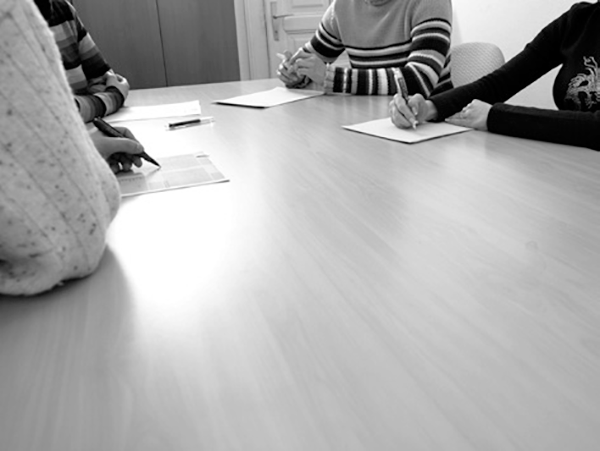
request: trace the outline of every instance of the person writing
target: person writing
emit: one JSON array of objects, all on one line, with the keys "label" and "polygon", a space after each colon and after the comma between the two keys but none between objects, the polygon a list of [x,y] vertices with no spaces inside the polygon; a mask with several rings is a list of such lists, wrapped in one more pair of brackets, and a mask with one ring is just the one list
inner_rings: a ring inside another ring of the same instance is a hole
[{"label": "person writing", "polygon": [[114,72],[104,58],[80,19],[74,7],[67,0],[34,0],[53,33],[60,51],[65,71],[81,116],[85,122],[90,122],[96,117],[103,117],[119,110],[123,105],[129,93],[129,83],[125,78]]},{"label": "person writing", "polygon": [[[408,128],[414,123],[445,120],[453,124],[518,137],[583,147],[600,150],[600,43],[598,39],[600,27],[600,3],[579,2],[575,4],[566,12],[548,25],[517,55],[494,72],[474,82],[431,97],[426,100],[424,96],[417,94],[406,100],[397,95],[390,103],[390,118],[397,127]],[[544,109],[509,105],[504,102],[558,65],[560,69],[554,82],[553,95],[558,110]]]},{"label": "person writing", "polygon": [[[73,103],[73,99],[52,34],[32,0],[0,0],[0,178],[2,182],[0,189],[0,295],[33,295],[50,289],[67,280],[87,276],[96,269],[103,254],[107,229],[119,207],[120,195],[117,181],[102,155],[109,159],[116,153],[130,152],[133,158],[144,148],[133,140],[93,136],[88,133]],[[120,159],[112,163],[119,165]]]},{"label": "person writing", "polygon": [[[326,11],[313,38],[294,54],[286,52],[278,69],[278,78],[289,88],[303,88],[310,85],[327,93],[339,93],[373,95],[390,95],[397,92],[396,73],[400,79],[400,85],[407,93],[427,95],[451,88],[449,57],[452,13],[451,0],[334,0]],[[351,68],[336,67],[331,64],[346,50]]]}]

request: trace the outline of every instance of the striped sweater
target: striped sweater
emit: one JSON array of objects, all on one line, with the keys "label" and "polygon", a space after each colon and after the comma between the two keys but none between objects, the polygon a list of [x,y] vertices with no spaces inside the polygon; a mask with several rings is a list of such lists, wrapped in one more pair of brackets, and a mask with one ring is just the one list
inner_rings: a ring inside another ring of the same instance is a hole
[{"label": "striped sweater", "polygon": [[120,109],[125,100],[120,91],[114,87],[107,87],[105,83],[107,74],[113,73],[111,68],[105,60],[71,4],[65,0],[35,0],[54,35],[55,41],[60,51],[65,71],[81,115],[85,122],[91,121],[94,117],[109,115]]},{"label": "striped sweater", "polygon": [[427,97],[434,91],[439,92],[451,88],[449,56],[452,12],[451,0],[390,0],[377,6],[369,4],[366,0],[335,0],[326,11],[314,36],[303,48],[317,55],[327,63],[332,63],[346,50],[351,67],[346,68],[327,65],[324,92],[376,95],[391,95],[397,92],[392,69],[398,67],[408,94],[420,93]]},{"label": "striped sweater", "polygon": [[31,0],[0,0],[0,181],[0,295],[31,295],[47,290],[65,280],[86,276],[96,269],[103,254],[107,229],[118,208],[120,196],[116,179],[94,146],[76,109],[52,35],[42,17]]}]

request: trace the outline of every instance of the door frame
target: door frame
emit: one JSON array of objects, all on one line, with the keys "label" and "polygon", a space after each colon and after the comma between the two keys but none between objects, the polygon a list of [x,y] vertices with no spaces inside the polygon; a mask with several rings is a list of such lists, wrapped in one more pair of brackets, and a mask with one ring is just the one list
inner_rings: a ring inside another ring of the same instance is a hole
[{"label": "door frame", "polygon": [[248,80],[270,78],[274,76],[269,74],[269,57],[267,39],[267,28],[265,22],[264,6],[262,1],[258,2],[255,0],[234,0],[239,62],[240,68],[240,76],[241,80]]}]

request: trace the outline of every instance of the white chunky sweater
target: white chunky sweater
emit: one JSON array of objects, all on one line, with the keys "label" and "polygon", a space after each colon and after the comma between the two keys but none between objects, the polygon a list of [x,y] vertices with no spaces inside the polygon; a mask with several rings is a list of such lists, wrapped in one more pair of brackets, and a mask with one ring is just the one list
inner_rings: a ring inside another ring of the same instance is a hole
[{"label": "white chunky sweater", "polygon": [[118,208],[120,196],[116,180],[106,163],[95,149],[75,106],[52,35],[32,0],[0,0],[0,295],[31,295],[45,291],[68,279],[84,277],[96,269],[104,251],[106,231]]}]

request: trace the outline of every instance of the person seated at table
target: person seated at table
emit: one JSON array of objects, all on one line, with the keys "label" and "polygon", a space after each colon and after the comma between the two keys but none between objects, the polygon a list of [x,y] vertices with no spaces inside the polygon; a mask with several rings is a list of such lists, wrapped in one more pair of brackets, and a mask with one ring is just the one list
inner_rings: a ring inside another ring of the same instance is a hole
[{"label": "person seated at table", "polygon": [[119,208],[120,194],[116,179],[101,154],[109,159],[117,152],[141,153],[144,147],[132,140],[89,135],[76,109],[53,36],[32,0],[1,0],[0,6],[0,175],[0,295],[32,295],[48,290],[66,280],[87,276],[96,269],[103,254],[107,229]]},{"label": "person seated at table", "polygon": [[123,105],[129,93],[129,83],[124,77],[114,72],[104,58],[80,19],[75,8],[66,0],[34,0],[54,34],[55,41],[59,48],[65,70],[81,116],[85,122],[89,122],[96,117],[102,117],[118,111]]},{"label": "person seated at table", "polygon": [[[278,78],[289,88],[303,88],[309,86],[315,89],[322,89],[326,93],[343,93],[369,95],[390,95],[398,92],[393,73],[398,73],[401,88],[410,94],[420,93],[427,96],[434,91],[442,91],[451,87],[449,54],[452,16],[451,0],[334,0],[326,11],[314,36],[293,55],[288,51],[278,69]],[[347,68],[330,65],[346,50],[351,67]]]},{"label": "person seated at table", "polygon": [[[548,25],[517,55],[494,72],[474,82],[431,97],[427,100],[417,93],[406,101],[398,95],[390,102],[390,113],[393,123],[400,128],[409,128],[414,123],[445,120],[453,124],[491,132],[524,138],[590,148],[600,150],[600,12],[600,3],[579,2],[573,5],[570,9]],[[557,110],[508,105],[505,101],[557,66],[561,66],[554,83],[553,94]]]}]

